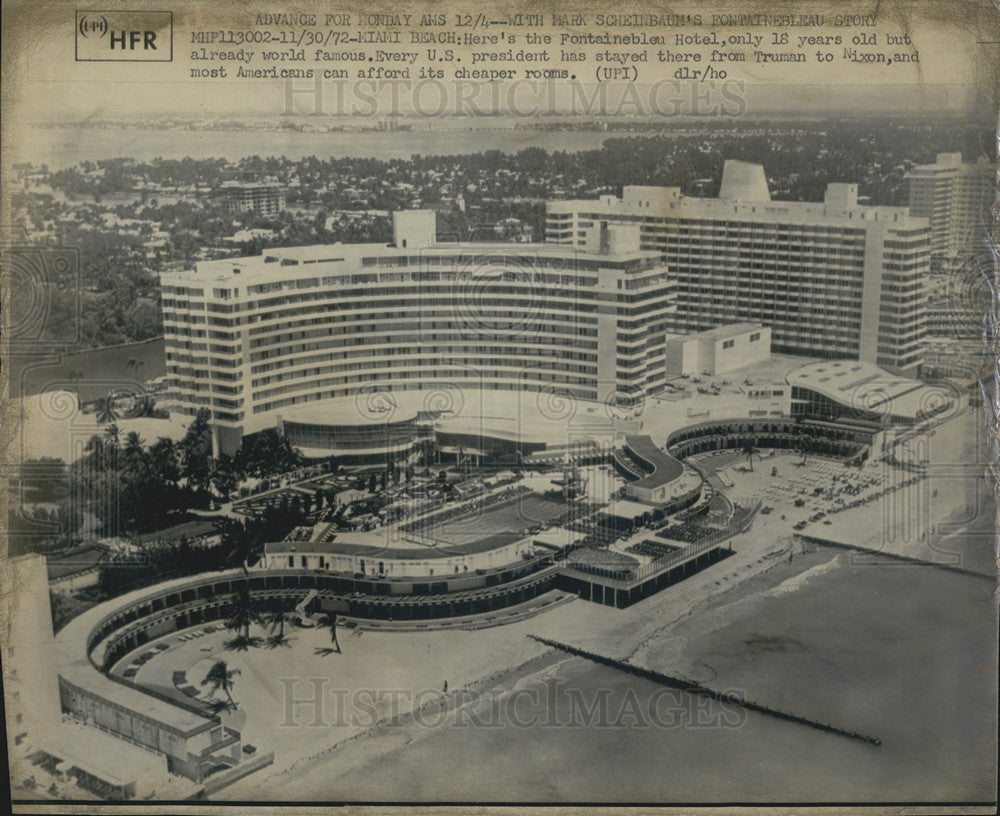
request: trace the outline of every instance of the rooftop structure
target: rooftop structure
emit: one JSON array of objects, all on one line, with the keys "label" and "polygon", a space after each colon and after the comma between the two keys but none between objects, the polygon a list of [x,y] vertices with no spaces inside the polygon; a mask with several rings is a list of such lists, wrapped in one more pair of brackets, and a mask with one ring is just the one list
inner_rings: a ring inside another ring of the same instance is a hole
[{"label": "rooftop structure", "polygon": [[773,351],[814,357],[860,359],[906,371],[915,371],[922,358],[925,300],[922,287],[929,268],[929,228],[926,219],[914,217],[904,208],[859,206],[856,184],[829,184],[823,202],[771,202],[761,166],[730,160],[725,163],[720,194],[716,199],[683,196],[679,188],[625,186],[621,198],[606,195],[597,200],[552,201],[547,206],[546,241],[569,246],[583,246],[582,233],[599,223],[639,226],[641,248],[663,251],[670,274],[677,280],[677,308],[670,321],[673,331],[685,333],[713,328],[719,324],[757,321],[771,329]]},{"label": "rooftop structure", "polygon": [[902,377],[868,363],[839,361],[831,361],[806,365],[788,374],[788,382],[792,389],[793,411],[855,416],[877,419],[886,424],[914,425],[950,409],[954,403],[954,394],[945,388]]},{"label": "rooftop structure", "polygon": [[[627,495],[641,502],[669,507],[674,511],[695,502],[701,494],[702,476],[668,453],[660,449],[648,435],[627,435],[622,453],[632,461],[626,467],[626,477],[633,475],[637,469],[639,477],[625,486]],[[620,457],[614,461],[619,468],[624,464]]]},{"label": "rooftop structure", "polygon": [[725,373],[764,361],[770,356],[771,330],[758,323],[742,322],[682,336],[668,338],[666,354],[667,375],[702,374],[710,376]]}]

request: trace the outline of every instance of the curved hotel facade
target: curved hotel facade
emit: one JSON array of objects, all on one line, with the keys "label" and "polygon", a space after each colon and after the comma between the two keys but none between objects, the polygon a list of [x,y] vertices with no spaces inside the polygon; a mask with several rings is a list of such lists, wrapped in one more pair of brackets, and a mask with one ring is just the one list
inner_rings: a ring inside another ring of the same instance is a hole
[{"label": "curved hotel facade", "polygon": [[[402,393],[446,387],[474,391],[553,391],[571,398],[636,402],[663,384],[667,320],[674,307],[675,289],[660,253],[639,250],[637,229],[596,226],[579,248],[540,244],[449,244],[436,242],[434,213],[408,210],[394,215],[395,244],[313,246],[265,250],[261,256],[201,263],[192,271],[165,273],[161,276],[168,379],[168,401],[172,409],[188,415],[210,408],[220,450],[233,451],[242,436],[271,427],[291,428],[318,449],[336,453],[340,444],[364,457],[385,448],[373,426],[396,425],[386,431],[395,448],[407,447],[398,426],[435,415],[434,399],[399,401]],[[323,434],[326,426],[337,426],[340,432]]]}]

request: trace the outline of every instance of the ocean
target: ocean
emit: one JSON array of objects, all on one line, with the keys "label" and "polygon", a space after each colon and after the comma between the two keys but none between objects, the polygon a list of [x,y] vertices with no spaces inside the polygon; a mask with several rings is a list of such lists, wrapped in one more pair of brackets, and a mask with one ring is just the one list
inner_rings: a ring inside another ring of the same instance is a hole
[{"label": "ocean", "polygon": [[915,566],[857,566],[841,551],[822,548],[748,581],[719,613],[699,613],[670,628],[641,655],[646,666],[696,679],[714,689],[734,691],[763,704],[881,738],[880,747],[665,689],[652,682],[573,656],[561,661],[546,674],[526,677],[459,713],[453,722],[429,729],[414,723],[341,746],[322,764],[267,792],[281,798],[362,801],[439,801],[679,803],[741,803],[990,801],[995,794],[996,716],[996,608],[991,582],[935,568]]},{"label": "ocean", "polygon": [[157,157],[168,159],[195,158],[222,158],[232,161],[251,156],[285,156],[294,161],[311,155],[323,159],[334,157],[367,157],[384,160],[409,158],[413,155],[459,155],[495,150],[511,153],[530,147],[573,152],[599,148],[605,140],[618,134],[594,130],[550,130],[514,129],[508,120],[498,120],[494,128],[473,127],[434,120],[434,130],[392,131],[296,132],[281,130],[226,131],[222,130],[157,129],[132,127],[126,129],[53,127],[26,127],[19,143],[10,147],[17,161],[48,165],[52,170],[73,165],[81,161],[111,158],[131,158],[146,162]]}]

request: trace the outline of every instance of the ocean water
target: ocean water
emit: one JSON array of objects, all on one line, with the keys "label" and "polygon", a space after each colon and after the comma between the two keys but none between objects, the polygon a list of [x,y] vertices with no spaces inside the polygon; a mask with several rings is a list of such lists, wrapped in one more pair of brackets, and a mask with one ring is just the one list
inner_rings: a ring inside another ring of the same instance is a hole
[{"label": "ocean water", "polygon": [[475,128],[437,123],[434,130],[303,133],[277,130],[231,131],[129,128],[125,129],[28,127],[12,148],[12,153],[20,161],[49,165],[50,169],[70,166],[82,161],[109,158],[132,158],[143,162],[158,157],[168,159],[195,158],[224,158],[233,162],[248,156],[285,156],[294,160],[313,155],[319,158],[368,157],[385,160],[408,159],[413,155],[454,155],[496,150],[511,153],[530,147],[571,152],[599,148],[604,140],[617,134],[593,130],[567,131],[515,129],[503,120],[494,128]]},{"label": "ocean water", "polygon": [[[513,694],[499,695],[448,724],[360,741],[331,753],[329,761],[273,792],[280,797],[377,800],[713,803],[989,801],[995,796],[996,716],[996,608],[990,582],[933,568],[906,566],[855,566],[842,556],[791,591],[773,591],[773,584],[795,575],[791,568],[756,578],[758,591],[740,604],[743,614],[696,638],[700,621],[693,617],[668,634],[688,638],[678,663],[677,650],[653,643],[643,659],[648,666],[697,678],[710,687],[742,693],[748,699],[881,738],[880,747],[665,689],[651,682],[576,657],[560,662],[549,675],[523,679]],[[805,557],[813,565],[828,564],[838,553],[830,549]]]}]

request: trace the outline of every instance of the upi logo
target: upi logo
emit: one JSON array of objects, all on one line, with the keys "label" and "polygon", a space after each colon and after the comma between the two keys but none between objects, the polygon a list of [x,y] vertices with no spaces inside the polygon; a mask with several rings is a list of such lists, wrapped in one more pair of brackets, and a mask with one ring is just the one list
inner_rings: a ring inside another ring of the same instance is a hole
[{"label": "upi logo", "polygon": [[91,10],[76,12],[76,61],[133,61],[166,62],[172,61],[172,11],[113,11]]}]

